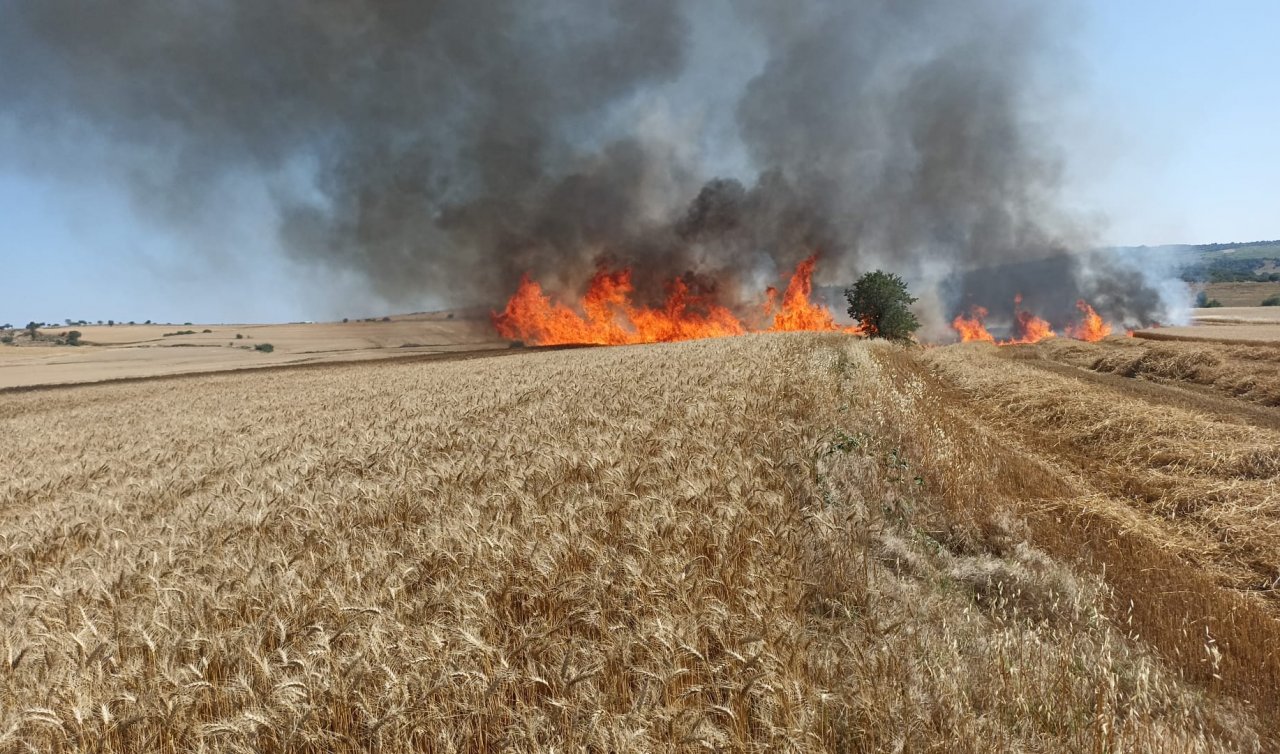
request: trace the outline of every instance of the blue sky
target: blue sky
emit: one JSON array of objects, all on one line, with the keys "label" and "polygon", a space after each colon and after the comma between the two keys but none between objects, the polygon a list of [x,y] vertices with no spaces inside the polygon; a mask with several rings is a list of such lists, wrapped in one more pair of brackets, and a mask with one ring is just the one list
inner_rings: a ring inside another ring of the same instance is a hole
[{"label": "blue sky", "polygon": [[1280,3],[1272,0],[1089,0],[1080,47],[1085,60],[1080,103],[1095,120],[1072,168],[1072,195],[1080,204],[1096,208],[1108,217],[1106,241],[1119,244],[1199,243],[1280,238],[1280,59],[1275,42],[1280,31]]},{"label": "blue sky", "polygon": [[[1084,0],[1078,23],[1078,87],[1063,96],[1071,101],[1065,135],[1067,201],[1098,224],[1101,243],[1124,245],[1280,239],[1280,60],[1275,47],[1280,27],[1280,3],[1275,0]],[[173,321],[279,321],[377,314],[378,303],[358,294],[355,283],[322,269],[296,267],[275,249],[271,207],[258,186],[246,185],[232,212],[201,227],[202,253],[193,253],[190,234],[179,235],[144,218],[110,174],[45,175],[27,155],[46,147],[36,134],[18,133],[0,123],[0,198],[5,228],[0,237],[0,267],[7,281],[0,288],[0,324],[70,318]]]}]

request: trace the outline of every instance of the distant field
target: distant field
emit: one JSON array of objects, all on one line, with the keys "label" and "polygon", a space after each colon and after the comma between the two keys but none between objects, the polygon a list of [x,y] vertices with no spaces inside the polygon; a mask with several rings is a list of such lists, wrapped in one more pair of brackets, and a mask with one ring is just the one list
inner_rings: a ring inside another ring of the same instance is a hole
[{"label": "distant field", "polygon": [[1113,339],[1006,348],[975,344],[925,349],[798,332],[648,346],[519,352],[463,362],[377,362],[8,393],[0,403],[0,751],[80,752],[741,751],[1274,751],[1280,742],[1280,668],[1274,554],[1280,547],[1280,422],[1271,406],[1280,385],[1263,349]]},{"label": "distant field", "polygon": [[[393,317],[391,321],[262,325],[137,325],[53,327],[40,331],[51,336],[76,329],[81,332],[84,345],[78,347],[43,345],[0,346],[0,388],[45,384],[72,383],[305,363],[364,360],[428,353],[443,353],[507,347],[507,343],[497,338],[486,318],[461,319],[425,314]],[[268,354],[254,349],[261,344],[270,344],[273,350]],[[193,329],[195,334],[176,335],[172,334]]]},{"label": "distant field", "polygon": [[[1280,294],[1280,282],[1232,282],[1228,283],[1210,283],[1205,286],[1206,293],[1209,299],[1215,299],[1221,302],[1224,307],[1258,307],[1266,299]],[[1280,307],[1274,307],[1279,311]]]},{"label": "distant field", "polygon": [[1211,259],[1216,255],[1220,258],[1228,258],[1257,260],[1280,259],[1280,244],[1272,243],[1259,243],[1218,251],[1201,253],[1202,258]]},{"label": "distant field", "polygon": [[1261,344],[1280,343],[1280,307],[1224,307],[1220,308],[1196,309],[1191,313],[1194,324],[1187,326],[1172,326],[1146,329],[1135,332],[1136,339],[1159,340],[1218,341],[1226,343],[1248,343]]}]

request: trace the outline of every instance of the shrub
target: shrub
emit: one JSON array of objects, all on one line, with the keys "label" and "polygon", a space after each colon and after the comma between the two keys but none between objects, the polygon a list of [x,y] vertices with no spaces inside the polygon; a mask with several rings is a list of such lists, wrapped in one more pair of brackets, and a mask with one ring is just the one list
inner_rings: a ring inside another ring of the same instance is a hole
[{"label": "shrub", "polygon": [[1203,308],[1219,308],[1224,306],[1219,300],[1215,299],[1211,299],[1206,301]]},{"label": "shrub", "polygon": [[908,307],[918,299],[910,296],[904,281],[897,275],[876,270],[865,274],[845,293],[849,304],[848,313],[861,324],[868,336],[896,340],[908,340],[919,326],[919,322]]},{"label": "shrub", "polygon": [[1262,301],[1261,306],[1280,306],[1280,295],[1274,295]]},{"label": "shrub", "polygon": [[72,330],[65,335],[65,341],[68,346],[77,346],[81,345],[81,341],[82,333],[77,330]]},{"label": "shrub", "polygon": [[12,344],[14,341],[14,336],[7,334],[0,336],[0,343],[7,344]]},{"label": "shrub", "polygon": [[269,353],[273,352],[274,348],[272,344],[268,343],[262,343],[254,345],[254,350],[265,353]]},{"label": "shrub", "polygon": [[202,333],[207,334],[209,334],[213,332],[211,329],[204,329],[202,332]]}]

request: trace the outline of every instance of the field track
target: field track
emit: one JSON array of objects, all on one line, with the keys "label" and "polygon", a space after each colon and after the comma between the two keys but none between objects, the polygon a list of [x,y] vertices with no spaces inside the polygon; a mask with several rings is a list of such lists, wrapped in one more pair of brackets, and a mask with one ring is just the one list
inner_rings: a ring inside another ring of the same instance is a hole
[{"label": "field track", "polygon": [[1274,551],[1280,551],[1279,432],[1266,358],[1224,346],[1118,342],[907,349],[838,335],[776,334],[653,346],[493,353],[494,358],[437,357],[227,373],[3,393],[0,403],[0,752],[655,750],[1266,751],[1280,743],[1280,672]]}]

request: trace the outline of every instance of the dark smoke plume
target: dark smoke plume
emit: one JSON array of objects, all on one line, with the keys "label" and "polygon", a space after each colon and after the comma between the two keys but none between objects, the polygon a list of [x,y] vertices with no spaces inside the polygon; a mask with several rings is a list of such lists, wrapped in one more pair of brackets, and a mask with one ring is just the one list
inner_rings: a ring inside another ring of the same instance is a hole
[{"label": "dark smoke plume", "polygon": [[[966,303],[1011,302],[1014,286],[1031,302],[1066,310],[1078,296],[1101,295],[1100,311],[1139,322],[1166,315],[1157,290],[1104,258],[1068,254],[1094,242],[1090,229],[1059,209],[1060,162],[1053,138],[1054,101],[1064,62],[1062,5],[1028,0],[801,0],[783,3],[760,0],[553,0],[293,1],[43,0],[0,5],[0,116],[56,145],[48,160],[74,163],[85,135],[114,147],[110,169],[128,183],[139,207],[176,227],[217,208],[235,176],[263,176],[272,188],[283,251],[316,267],[356,274],[387,302],[500,303],[525,271],[555,289],[573,290],[601,261],[634,265],[641,294],[658,295],[663,278],[691,273],[732,303],[818,249],[824,283],[842,283],[875,265],[901,273],[924,288],[925,318],[936,331]],[[1020,274],[1047,263],[1055,275]]]}]

